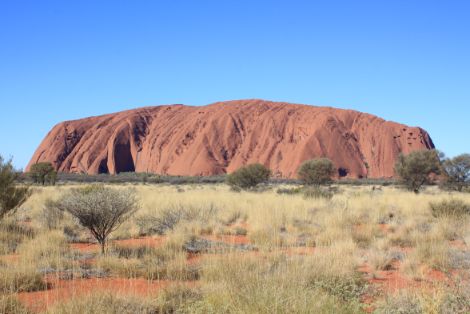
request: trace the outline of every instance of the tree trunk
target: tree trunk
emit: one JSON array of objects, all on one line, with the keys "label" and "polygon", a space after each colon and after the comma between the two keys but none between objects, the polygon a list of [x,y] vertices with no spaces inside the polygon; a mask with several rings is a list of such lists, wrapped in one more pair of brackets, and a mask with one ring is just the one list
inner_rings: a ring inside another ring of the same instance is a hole
[{"label": "tree trunk", "polygon": [[100,243],[101,247],[101,254],[104,255],[105,255],[105,243],[106,245],[105,241],[101,241]]}]

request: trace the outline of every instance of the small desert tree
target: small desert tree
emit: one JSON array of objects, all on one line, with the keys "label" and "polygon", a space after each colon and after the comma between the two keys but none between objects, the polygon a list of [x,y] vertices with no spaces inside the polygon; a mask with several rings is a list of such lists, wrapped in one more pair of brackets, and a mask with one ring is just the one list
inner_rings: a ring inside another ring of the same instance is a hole
[{"label": "small desert tree", "polygon": [[47,181],[50,184],[54,185],[56,180],[57,174],[53,166],[50,162],[41,162],[39,163],[33,164],[30,169],[30,175],[34,181],[36,183],[40,183],[44,186]]},{"label": "small desert tree", "polygon": [[446,176],[446,180],[445,185],[450,188],[460,191],[470,182],[470,154],[463,154],[450,159],[445,159],[443,162],[443,168]]},{"label": "small desert tree", "polygon": [[19,177],[18,171],[15,170],[12,164],[11,160],[5,161],[1,155],[0,158],[0,220],[7,214],[14,211],[24,203],[30,195],[31,193],[30,189],[26,186],[18,186],[15,180]]},{"label": "small desert tree", "polygon": [[306,161],[299,166],[298,175],[299,179],[306,185],[314,185],[319,186],[319,185],[331,183],[332,178],[335,174],[336,170],[332,161],[327,158],[319,158]]},{"label": "small desert tree", "polygon": [[432,183],[433,180],[432,175],[440,175],[441,165],[438,152],[435,150],[423,150],[413,152],[407,155],[400,154],[395,165],[395,172],[401,179],[408,189],[416,193],[419,193],[419,191],[424,184]]},{"label": "small desert tree", "polygon": [[263,183],[268,181],[271,175],[271,171],[262,164],[256,163],[258,164],[251,164],[243,167],[228,175],[226,181],[230,186],[239,188],[244,189],[249,189],[257,186],[258,184]]},{"label": "small desert tree", "polygon": [[56,206],[60,209],[69,213],[76,218],[81,225],[88,229],[101,246],[101,250],[104,255],[107,238],[114,231],[139,208],[139,203],[134,191],[129,189],[125,190],[109,188],[101,185],[94,185],[86,187],[72,190],[57,201]]}]

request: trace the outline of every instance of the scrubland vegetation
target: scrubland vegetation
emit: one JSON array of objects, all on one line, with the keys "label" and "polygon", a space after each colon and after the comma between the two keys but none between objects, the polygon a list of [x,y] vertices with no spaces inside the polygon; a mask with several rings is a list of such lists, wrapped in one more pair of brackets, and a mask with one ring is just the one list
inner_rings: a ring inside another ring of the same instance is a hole
[{"label": "scrubland vegetation", "polygon": [[[470,193],[444,192],[435,187],[429,187],[417,194],[395,187],[347,186],[332,188],[332,197],[309,197],[300,187],[269,185],[258,191],[233,191],[226,184],[206,185],[120,185],[112,188],[124,195],[133,189],[141,207],[111,234],[104,255],[89,230],[68,212],[51,205],[75,190],[75,186],[35,187],[32,195],[14,215],[8,215],[1,223],[0,289],[2,294],[0,312],[11,313],[45,312],[50,313],[362,313],[467,313],[470,309]],[[94,282],[90,288],[84,289],[85,282]]]},{"label": "scrubland vegetation", "polygon": [[[63,184],[55,186],[26,186],[16,183],[17,175],[9,162],[2,162],[2,218],[0,224],[0,313],[470,313],[470,193],[465,193],[469,169],[464,158],[443,161],[441,185],[423,186],[434,182],[436,154],[401,156],[397,168],[401,167],[403,186],[339,185],[331,181],[335,171],[330,161],[323,159],[304,163],[299,172],[302,182],[286,184],[269,182],[270,170],[260,165],[248,166],[227,177],[227,183],[154,184],[146,182],[106,185]],[[429,164],[425,166],[420,162],[429,157]]]}]

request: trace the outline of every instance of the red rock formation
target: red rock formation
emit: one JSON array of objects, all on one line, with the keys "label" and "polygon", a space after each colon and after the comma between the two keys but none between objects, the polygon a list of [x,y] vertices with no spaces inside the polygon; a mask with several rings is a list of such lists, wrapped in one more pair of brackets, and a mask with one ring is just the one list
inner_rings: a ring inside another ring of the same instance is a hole
[{"label": "red rock formation", "polygon": [[355,111],[258,100],[242,100],[222,102],[200,107],[179,105],[148,107],[111,114],[60,123],[51,130],[34,154],[27,168],[36,162],[51,161],[59,171],[66,172],[96,174],[101,173],[115,173],[131,171],[176,175],[211,175],[229,173],[246,164],[260,162],[270,168],[279,177],[295,177],[299,165],[306,160],[322,156],[330,158],[340,170],[341,176],[358,177],[390,177],[394,175],[393,167],[399,153],[435,148],[427,132],[422,129],[386,121],[377,117]]}]

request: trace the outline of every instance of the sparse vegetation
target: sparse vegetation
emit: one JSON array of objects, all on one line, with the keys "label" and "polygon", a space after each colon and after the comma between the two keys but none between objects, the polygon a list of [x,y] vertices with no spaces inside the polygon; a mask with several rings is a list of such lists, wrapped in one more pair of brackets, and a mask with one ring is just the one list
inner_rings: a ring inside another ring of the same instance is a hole
[{"label": "sparse vegetation", "polygon": [[[470,202],[470,195],[460,194],[449,197],[434,187],[427,187],[417,196],[392,186],[383,187],[378,191],[370,186],[341,186],[340,192],[335,185],[321,189],[333,191],[329,197],[304,197],[303,192],[316,186],[285,185],[255,193],[235,193],[225,185],[193,185],[176,186],[168,184],[157,186],[143,184],[139,186],[89,187],[63,186],[35,188],[36,192],[24,204],[21,209],[0,223],[0,238],[4,243],[4,252],[0,259],[0,276],[3,280],[3,294],[11,297],[0,305],[22,311],[35,310],[25,299],[30,291],[50,289],[47,294],[60,295],[57,303],[47,303],[47,313],[116,313],[172,313],[267,313],[280,312],[309,313],[363,313],[369,306],[378,313],[417,310],[444,313],[446,308],[464,313],[468,306],[465,296],[466,273],[470,267],[468,246],[470,219],[455,208],[466,207],[449,205],[450,200],[457,200],[463,204]],[[87,194],[102,188],[115,191],[111,198],[116,202],[130,192],[141,204],[132,216],[127,215],[119,229],[107,236],[107,251],[105,255],[99,254],[102,245],[96,245],[87,228],[63,206],[68,198],[76,192],[96,208],[108,208]],[[409,288],[408,296],[400,296],[389,290],[388,286]],[[80,284],[106,285],[99,292],[92,286],[81,292]],[[428,292],[441,289],[434,303]],[[78,289],[69,297],[59,289]],[[295,193],[277,193],[282,189],[295,190]],[[37,300],[46,298],[38,291]],[[116,281],[116,286],[105,284]]]}]

